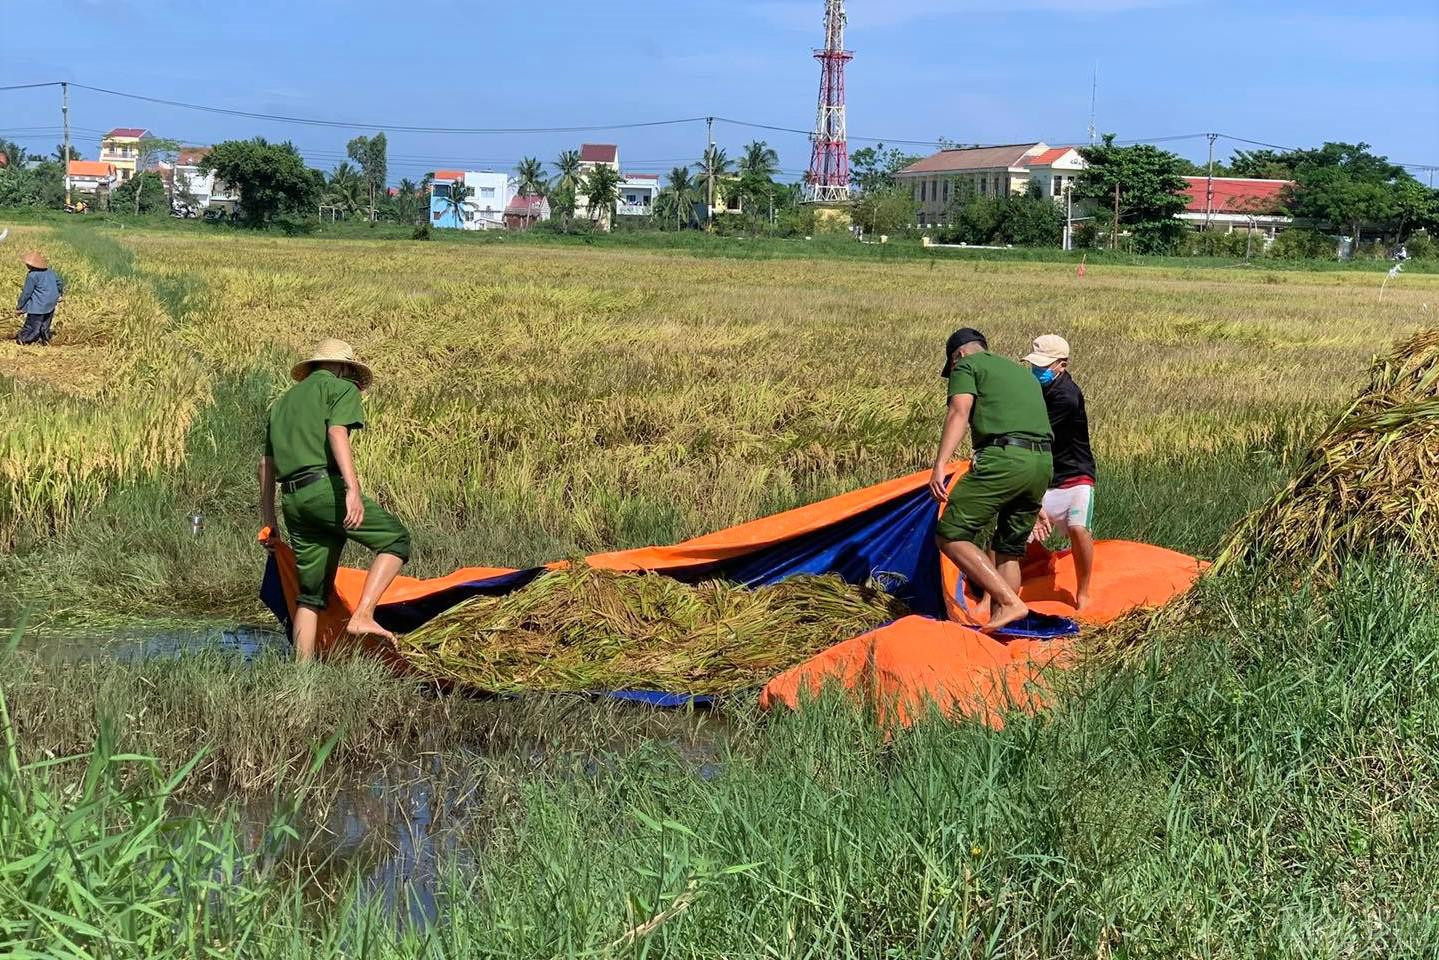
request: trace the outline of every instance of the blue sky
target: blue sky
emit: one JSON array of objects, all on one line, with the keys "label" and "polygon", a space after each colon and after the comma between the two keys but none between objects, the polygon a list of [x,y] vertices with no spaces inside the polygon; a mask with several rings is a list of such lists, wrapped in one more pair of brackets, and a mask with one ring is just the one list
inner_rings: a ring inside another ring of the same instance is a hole
[{"label": "blue sky", "polygon": [[[159,97],[248,111],[349,121],[453,127],[545,127],[660,120],[711,115],[808,130],[813,121],[823,0],[774,0],[497,3],[453,0],[250,0],[240,3],[206,0],[4,0],[5,29],[0,39],[0,85],[60,79]],[[1285,145],[1362,139],[1399,162],[1439,164],[1439,4],[1134,0],[850,0],[848,45],[856,52],[847,75],[851,136],[992,142],[1083,140],[1089,112],[1091,68],[1099,61],[1098,127],[1130,140],[1214,131]],[[617,142],[627,170],[663,172],[700,155],[706,131],[701,123],[603,132],[472,135],[391,133],[391,178],[416,177],[435,167],[504,168],[526,153],[547,160],[583,140]],[[94,155],[98,131],[132,125],[196,143],[257,134],[295,141],[315,167],[333,167],[352,131],[225,117],[78,90],[72,93],[72,120],[84,155]],[[58,140],[58,90],[0,92],[0,134],[48,152]],[[804,136],[717,123],[716,139],[732,152],[757,136],[779,148],[783,170],[798,174],[809,160]],[[1204,140],[1165,144],[1202,160]]]}]

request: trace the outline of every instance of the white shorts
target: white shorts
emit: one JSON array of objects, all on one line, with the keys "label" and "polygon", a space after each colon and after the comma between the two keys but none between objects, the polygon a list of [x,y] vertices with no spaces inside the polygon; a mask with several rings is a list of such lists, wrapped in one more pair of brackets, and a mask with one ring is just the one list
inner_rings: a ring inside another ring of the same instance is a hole
[{"label": "white shorts", "polygon": [[1068,540],[1071,526],[1090,529],[1092,521],[1094,498],[1094,487],[1090,485],[1078,485],[1070,487],[1050,489],[1045,494],[1042,503],[1042,512],[1052,520],[1054,533]]}]

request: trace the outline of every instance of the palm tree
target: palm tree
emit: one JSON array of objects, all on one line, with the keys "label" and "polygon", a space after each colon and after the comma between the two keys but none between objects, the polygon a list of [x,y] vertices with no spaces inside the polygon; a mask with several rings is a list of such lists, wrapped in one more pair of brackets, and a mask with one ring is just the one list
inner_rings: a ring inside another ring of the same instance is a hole
[{"label": "palm tree", "polygon": [[326,186],[325,197],[327,203],[341,210],[347,215],[353,214],[364,204],[365,184],[358,171],[347,162],[341,162],[332,173]]},{"label": "palm tree", "polygon": [[738,165],[738,170],[741,176],[764,180],[771,180],[777,172],[779,159],[776,151],[768,146],[767,141],[757,140],[747,144]]},{"label": "palm tree", "polygon": [[526,157],[521,160],[516,169],[519,194],[523,196],[543,196],[548,186],[543,169],[543,164],[535,157]]},{"label": "palm tree", "polygon": [[553,165],[556,169],[557,175],[551,186],[556,189],[563,191],[579,192],[581,176],[581,164],[579,152],[575,150],[562,151]]},{"label": "palm tree", "polygon": [[665,186],[656,201],[656,213],[667,221],[672,214],[675,219],[677,231],[684,223],[693,219],[695,202],[698,198],[696,182],[691,178],[689,167],[674,167],[667,177]]},{"label": "palm tree", "polygon": [[706,219],[712,222],[714,202],[722,195],[718,183],[730,170],[731,163],[724,149],[710,144],[706,149],[700,161],[700,175],[705,187]]},{"label": "palm tree", "polygon": [[607,230],[619,194],[620,174],[615,168],[606,164],[597,164],[588,172],[583,185],[584,191],[589,207],[589,213],[592,221],[603,224]]},{"label": "palm tree", "polygon": [[396,201],[396,211],[399,218],[402,222],[413,224],[421,221],[420,186],[408,178],[404,178],[398,183]]},{"label": "palm tree", "polygon": [[763,140],[755,140],[746,145],[738,166],[740,177],[738,186],[743,200],[753,201],[758,207],[761,200],[768,199],[772,210],[775,187],[773,179],[777,172],[779,159],[776,151]]}]

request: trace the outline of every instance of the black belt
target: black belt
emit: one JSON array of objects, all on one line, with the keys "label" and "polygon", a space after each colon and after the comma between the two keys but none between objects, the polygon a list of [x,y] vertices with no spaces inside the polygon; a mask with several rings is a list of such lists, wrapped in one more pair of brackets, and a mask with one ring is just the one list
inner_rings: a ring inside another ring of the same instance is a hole
[{"label": "black belt", "polygon": [[327,470],[313,470],[299,475],[285,481],[280,481],[280,488],[282,492],[288,494],[332,476]]},{"label": "black belt", "polygon": [[990,447],[1015,447],[1040,452],[1051,452],[1052,446],[1051,441],[1032,440],[1027,438],[1009,435],[1001,435],[985,439],[979,449]]}]

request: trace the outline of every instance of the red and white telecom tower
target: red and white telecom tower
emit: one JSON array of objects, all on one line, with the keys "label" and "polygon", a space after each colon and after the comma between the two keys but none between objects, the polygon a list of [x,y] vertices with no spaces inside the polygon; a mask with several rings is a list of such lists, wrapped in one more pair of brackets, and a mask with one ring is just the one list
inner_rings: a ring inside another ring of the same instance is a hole
[{"label": "red and white telecom tower", "polygon": [[804,200],[811,203],[829,203],[844,202],[850,200],[846,121],[844,72],[846,63],[853,58],[852,52],[844,49],[844,30],[846,19],[843,0],[826,0],[825,29],[826,33],[825,48],[815,51],[814,56],[821,64],[821,73],[816,124],[811,137],[813,145],[809,169],[805,179]]}]

